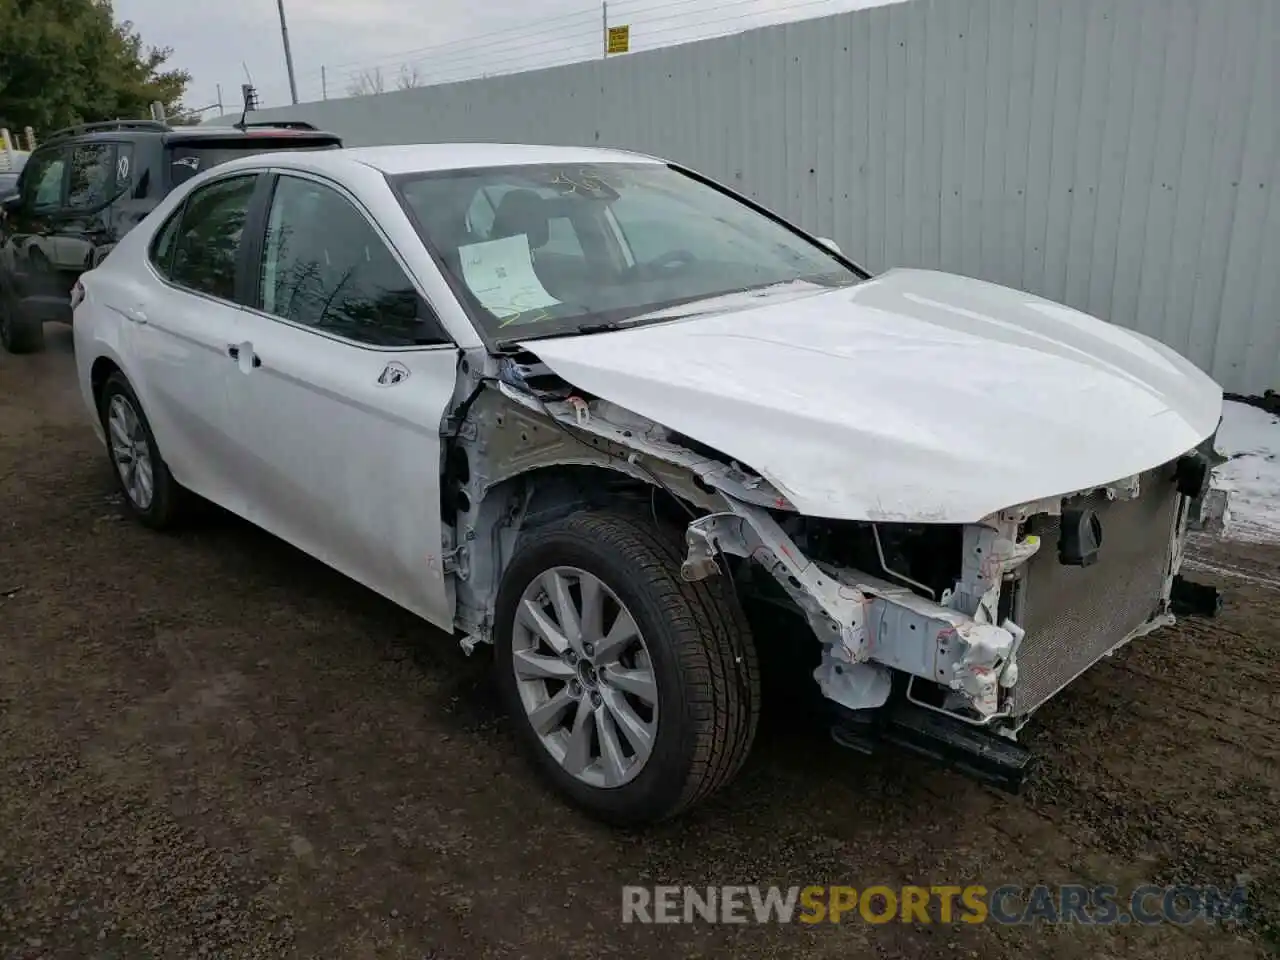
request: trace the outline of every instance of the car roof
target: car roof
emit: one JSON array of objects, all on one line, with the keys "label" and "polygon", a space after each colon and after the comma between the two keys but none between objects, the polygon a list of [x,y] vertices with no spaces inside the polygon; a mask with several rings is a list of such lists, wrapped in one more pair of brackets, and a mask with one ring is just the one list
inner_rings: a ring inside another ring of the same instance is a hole
[{"label": "car roof", "polygon": [[346,148],[299,154],[265,154],[243,161],[234,161],[237,166],[260,165],[278,160],[282,163],[304,165],[313,170],[336,172],[355,163],[387,175],[528,164],[595,163],[663,163],[656,158],[621,150],[598,148],[498,143],[430,143]]}]

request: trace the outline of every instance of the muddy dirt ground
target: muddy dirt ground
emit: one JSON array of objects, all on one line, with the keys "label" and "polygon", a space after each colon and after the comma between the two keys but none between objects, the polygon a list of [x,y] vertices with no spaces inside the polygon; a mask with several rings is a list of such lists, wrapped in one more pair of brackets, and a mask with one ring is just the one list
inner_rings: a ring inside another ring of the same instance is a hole
[{"label": "muddy dirt ground", "polygon": [[[1230,589],[1223,618],[1158,633],[1100,665],[1044,710],[1029,739],[1042,755],[1038,774],[1022,796],[1011,798],[915,761],[862,757],[836,747],[811,718],[770,705],[749,767],[728,794],[685,819],[641,834],[614,833],[570,813],[533,778],[493,697],[485,665],[401,611],[240,521],[216,515],[179,535],[156,535],[122,519],[108,467],[74,391],[70,334],[52,327],[46,354],[0,360],[0,956],[17,958],[250,957],[1022,957],[1259,957],[1274,949],[1280,917],[1280,765],[1280,549],[1253,547],[1200,551],[1201,575]],[[1231,884],[1247,876],[1255,915],[1252,927],[1013,927],[845,923],[838,926],[620,925],[621,884],[1028,883],[1038,882]]]}]

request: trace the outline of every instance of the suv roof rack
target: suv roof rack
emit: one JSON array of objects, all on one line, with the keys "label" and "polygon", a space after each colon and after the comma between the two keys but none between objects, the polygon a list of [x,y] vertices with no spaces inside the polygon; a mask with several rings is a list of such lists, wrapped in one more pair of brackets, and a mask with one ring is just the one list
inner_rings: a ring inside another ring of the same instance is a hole
[{"label": "suv roof rack", "polygon": [[140,130],[162,132],[167,132],[172,129],[168,123],[155,120],[133,120],[120,119],[116,120],[88,123],[71,126],[54,131],[45,141],[45,143],[67,137],[91,133],[121,130]]},{"label": "suv roof rack", "polygon": [[232,125],[241,130],[251,128],[279,128],[318,131],[318,128],[309,122],[284,120],[285,121],[264,121],[237,123]]}]

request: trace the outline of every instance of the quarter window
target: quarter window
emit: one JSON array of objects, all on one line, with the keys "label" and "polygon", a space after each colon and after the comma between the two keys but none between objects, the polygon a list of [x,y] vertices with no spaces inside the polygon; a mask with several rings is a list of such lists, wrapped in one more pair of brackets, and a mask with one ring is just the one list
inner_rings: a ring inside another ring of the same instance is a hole
[{"label": "quarter window", "polygon": [[220,180],[198,189],[187,199],[174,242],[171,279],[182,286],[229,301],[235,300],[236,265],[242,236],[257,178],[254,174]]},{"label": "quarter window", "polygon": [[170,276],[175,242],[182,219],[183,207],[174,212],[156,234],[151,243],[149,254],[152,263],[159,272],[166,277]]},{"label": "quarter window", "polygon": [[273,315],[366,344],[390,347],[448,342],[437,324],[419,317],[420,296],[392,253],[364,215],[347,199],[330,187],[302,178],[281,176],[275,188],[270,210],[258,291],[262,309]]}]

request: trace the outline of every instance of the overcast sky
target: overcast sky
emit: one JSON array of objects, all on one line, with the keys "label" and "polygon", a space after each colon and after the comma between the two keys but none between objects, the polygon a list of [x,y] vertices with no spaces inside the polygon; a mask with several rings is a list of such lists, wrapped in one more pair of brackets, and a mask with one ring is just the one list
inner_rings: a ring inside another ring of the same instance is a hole
[{"label": "overcast sky", "polygon": [[[343,96],[357,74],[380,69],[389,89],[405,64],[416,70],[420,83],[478,76],[502,63],[524,69],[599,54],[601,30],[601,5],[587,0],[284,0],[300,101],[321,99],[323,65],[330,96]],[[118,18],[132,21],[148,44],[174,48],[172,63],[193,73],[187,106],[197,107],[216,102],[219,83],[227,110],[238,104],[240,85],[251,75],[264,107],[289,102],[276,0],[221,0],[220,5],[195,5],[185,0],[114,0]],[[609,23],[631,25],[633,50],[749,28],[780,20],[823,15],[891,0],[610,0]]]}]

